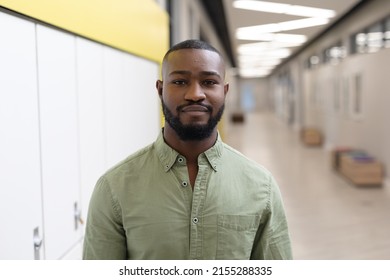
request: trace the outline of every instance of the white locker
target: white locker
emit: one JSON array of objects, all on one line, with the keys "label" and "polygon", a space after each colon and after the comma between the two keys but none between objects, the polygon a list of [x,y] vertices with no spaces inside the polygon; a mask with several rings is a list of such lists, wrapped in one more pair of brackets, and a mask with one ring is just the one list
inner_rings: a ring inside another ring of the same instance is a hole
[{"label": "white locker", "polygon": [[0,180],[0,203],[2,207],[0,214],[0,259],[56,259],[79,258],[84,230],[80,223],[80,217],[86,218],[90,196],[97,180],[108,168],[140,148],[155,140],[160,127],[159,112],[159,101],[154,85],[158,75],[158,64],[61,31],[9,15],[0,12],[0,26],[7,26],[0,29]]},{"label": "white locker", "polygon": [[104,90],[106,103],[107,155],[107,162],[108,166],[112,166],[132,153],[155,140],[160,127],[159,114],[159,99],[155,87],[155,82],[158,78],[158,64],[120,51],[105,47],[104,52]]},{"label": "white locker", "polygon": [[37,24],[37,44],[40,120],[41,134],[42,179],[43,187],[43,199],[45,234],[45,247],[46,259],[59,259],[81,240],[81,230],[76,216],[80,206],[79,195],[80,178],[79,173],[79,146],[77,92],[76,79],[76,56],[75,37],[71,35]]},{"label": "white locker", "polygon": [[79,37],[76,38],[77,68],[77,87],[79,107],[80,154],[81,196],[81,213],[84,220],[87,216],[87,212],[90,198],[94,187],[98,179],[107,168],[106,159],[104,108],[103,71],[103,46],[94,42]]},{"label": "white locker", "polygon": [[123,65],[124,54],[120,51],[108,47],[104,47],[104,82],[105,108],[106,145],[107,155],[107,162],[108,166],[112,166],[129,154],[128,146],[129,140],[128,134],[130,124],[127,118],[127,111],[134,110],[135,104],[129,104],[124,99],[125,95]]},{"label": "white locker", "polygon": [[128,125],[130,133],[129,138],[131,142],[129,145],[132,151],[138,150],[146,145],[155,141],[161,127],[160,114],[160,100],[157,91],[155,87],[155,83],[159,77],[159,66],[157,63],[135,56],[129,54],[125,54],[124,65],[124,81],[126,98],[129,105],[132,109],[127,111],[128,115]]},{"label": "white locker", "polygon": [[1,229],[0,234],[0,259],[26,259],[43,258],[43,250],[37,247],[34,251],[34,230],[36,230],[35,241],[41,244],[42,232],[42,213],[39,132],[37,82],[35,38],[35,27],[33,23],[0,12],[0,129],[0,203],[1,207],[0,216]]}]

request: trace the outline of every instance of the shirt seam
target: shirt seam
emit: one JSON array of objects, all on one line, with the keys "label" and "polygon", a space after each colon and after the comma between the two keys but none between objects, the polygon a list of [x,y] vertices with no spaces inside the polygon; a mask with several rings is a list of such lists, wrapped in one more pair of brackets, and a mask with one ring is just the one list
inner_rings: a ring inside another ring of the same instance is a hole
[{"label": "shirt seam", "polygon": [[268,226],[268,230],[265,230],[265,235],[266,233],[267,238],[273,235],[273,231],[272,227],[267,223],[269,223],[269,219],[271,219],[272,212],[271,207],[271,180],[272,180],[271,176],[268,176],[267,188],[268,194],[266,209],[267,211],[264,216],[267,217],[266,224],[266,229]]},{"label": "shirt seam", "polygon": [[268,194],[267,205],[266,209],[270,212],[271,212],[271,178],[272,177],[268,176],[267,188]]},{"label": "shirt seam", "polygon": [[112,190],[108,181],[104,176],[103,179],[105,182],[107,186],[107,190],[109,193],[112,207],[114,215],[115,215],[119,222],[122,218],[119,210],[118,209],[119,206],[117,201],[114,198],[114,196]]}]

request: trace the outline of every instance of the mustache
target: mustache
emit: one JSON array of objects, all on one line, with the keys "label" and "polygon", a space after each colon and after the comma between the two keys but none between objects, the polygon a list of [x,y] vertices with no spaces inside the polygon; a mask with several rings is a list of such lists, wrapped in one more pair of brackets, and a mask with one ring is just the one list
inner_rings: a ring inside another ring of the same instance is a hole
[{"label": "mustache", "polygon": [[185,107],[193,105],[196,105],[201,106],[207,109],[207,111],[212,112],[213,109],[212,106],[205,104],[201,102],[189,102],[186,104],[180,105],[176,108],[177,112],[178,112],[182,111]]}]

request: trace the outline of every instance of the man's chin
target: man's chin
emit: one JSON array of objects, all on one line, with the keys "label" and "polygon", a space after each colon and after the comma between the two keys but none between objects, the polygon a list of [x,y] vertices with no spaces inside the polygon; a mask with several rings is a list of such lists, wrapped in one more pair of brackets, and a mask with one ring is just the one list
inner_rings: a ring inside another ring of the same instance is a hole
[{"label": "man's chin", "polygon": [[206,128],[208,126],[208,122],[206,121],[192,121],[188,122],[181,122],[183,126],[184,127],[188,128],[201,129]]},{"label": "man's chin", "polygon": [[208,124],[202,125],[195,125],[191,124],[193,125],[183,125],[180,129],[176,128],[175,130],[181,140],[186,141],[200,141],[210,137],[214,129],[207,125]]},{"label": "man's chin", "polygon": [[179,115],[179,119],[181,124],[185,126],[206,126],[209,122],[211,117],[209,116],[190,117],[188,116]]}]

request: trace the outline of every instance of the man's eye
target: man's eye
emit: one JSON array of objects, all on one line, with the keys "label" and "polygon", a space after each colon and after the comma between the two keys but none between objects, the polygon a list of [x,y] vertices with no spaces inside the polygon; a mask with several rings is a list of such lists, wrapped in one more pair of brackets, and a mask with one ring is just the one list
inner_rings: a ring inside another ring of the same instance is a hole
[{"label": "man's eye", "polygon": [[172,84],[179,85],[185,85],[186,82],[183,80],[176,80],[172,82],[174,83]]},{"label": "man's eye", "polygon": [[213,80],[206,80],[202,83],[205,85],[210,86],[217,84],[217,82]]}]

